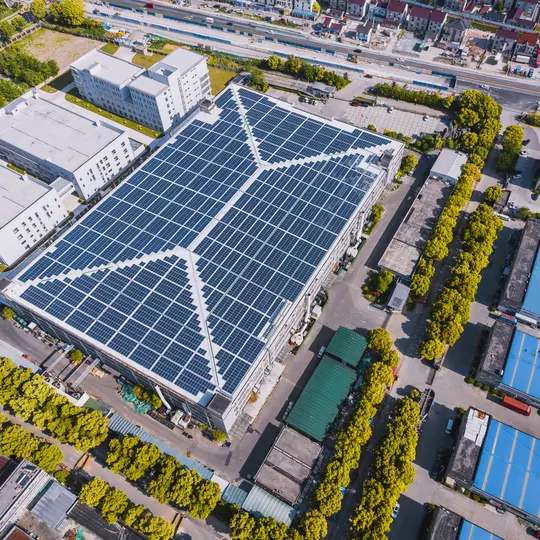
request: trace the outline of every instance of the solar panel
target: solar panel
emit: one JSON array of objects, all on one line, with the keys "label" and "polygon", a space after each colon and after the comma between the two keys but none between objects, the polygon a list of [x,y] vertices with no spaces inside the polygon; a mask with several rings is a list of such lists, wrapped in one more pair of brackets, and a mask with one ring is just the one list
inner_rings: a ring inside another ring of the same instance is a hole
[{"label": "solar panel", "polygon": [[389,144],[386,138],[351,128],[345,130],[292,111],[246,88],[225,91],[215,102],[221,110],[210,122],[196,118],[94,209],[18,278],[27,285],[21,298],[86,335],[93,340],[195,396],[219,388],[232,393],[263,350],[275,320],[285,308],[296,300],[333,244],[338,240],[380,173],[368,170],[366,156],[351,150]]}]

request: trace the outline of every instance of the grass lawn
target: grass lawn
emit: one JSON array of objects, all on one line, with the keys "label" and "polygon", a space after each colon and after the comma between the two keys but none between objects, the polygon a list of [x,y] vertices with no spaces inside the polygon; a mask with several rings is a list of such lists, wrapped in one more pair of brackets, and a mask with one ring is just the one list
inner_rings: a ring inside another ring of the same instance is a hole
[{"label": "grass lawn", "polygon": [[470,26],[475,29],[486,32],[494,33],[496,31],[496,27],[479,23],[473,22]]},{"label": "grass lawn", "polygon": [[223,90],[229,81],[237,75],[237,73],[213,67],[208,67],[209,71],[212,93],[214,95],[216,95]]},{"label": "grass lawn", "polygon": [[104,110],[80,98],[76,89],[73,89],[65,95],[65,99],[68,101],[97,114],[134,130],[140,133],[156,139],[162,135],[159,132],[130,120]]},{"label": "grass lawn", "polygon": [[153,54],[149,56],[139,53],[133,57],[132,62],[137,65],[143,67],[147,69],[154,65],[156,63],[164,58],[162,55],[157,54]]},{"label": "grass lawn", "polygon": [[102,51],[111,55],[113,55],[118,51],[119,47],[118,45],[110,43],[108,43],[101,47],[101,51]]},{"label": "grass lawn", "polygon": [[54,93],[59,90],[61,90],[73,82],[73,78],[70,70],[67,70],[49,83],[40,88],[45,91],[50,93]]}]

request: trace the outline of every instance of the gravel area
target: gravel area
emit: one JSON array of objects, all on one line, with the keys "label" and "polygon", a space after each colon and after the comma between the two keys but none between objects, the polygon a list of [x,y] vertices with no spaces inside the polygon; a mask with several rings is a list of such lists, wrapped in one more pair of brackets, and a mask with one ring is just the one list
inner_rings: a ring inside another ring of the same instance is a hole
[{"label": "gravel area", "polygon": [[53,59],[57,61],[60,72],[68,68],[71,63],[96,47],[102,45],[101,42],[85,38],[57,32],[47,29],[42,28],[37,30],[22,40],[20,43],[26,51],[32,54],[37,58],[42,61]]}]

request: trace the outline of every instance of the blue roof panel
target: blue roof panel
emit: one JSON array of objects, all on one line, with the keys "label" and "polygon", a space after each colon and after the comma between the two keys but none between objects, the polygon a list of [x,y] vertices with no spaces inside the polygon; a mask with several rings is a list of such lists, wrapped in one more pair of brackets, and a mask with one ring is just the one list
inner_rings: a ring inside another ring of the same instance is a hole
[{"label": "blue roof panel", "polygon": [[503,539],[477,526],[466,520],[463,520],[459,536],[457,540],[503,540]]},{"label": "blue roof panel", "polygon": [[535,261],[525,296],[523,307],[524,310],[540,317],[540,250],[536,255]]}]

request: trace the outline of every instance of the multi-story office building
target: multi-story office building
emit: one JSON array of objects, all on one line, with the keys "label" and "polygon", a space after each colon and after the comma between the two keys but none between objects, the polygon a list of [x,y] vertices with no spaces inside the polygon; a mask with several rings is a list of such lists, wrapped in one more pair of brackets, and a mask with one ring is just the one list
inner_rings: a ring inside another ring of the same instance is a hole
[{"label": "multi-story office building", "polygon": [[21,174],[8,168],[5,163],[0,162],[0,206],[2,210],[0,214],[0,261],[5,265],[10,266],[22,257],[37,243],[53,231],[57,225],[67,218],[68,214],[60,199],[61,194],[57,191],[56,186],[65,186],[65,181],[60,179],[50,185],[45,184],[26,174]]},{"label": "multi-story office building", "polygon": [[165,132],[184,117],[210,93],[210,79],[205,57],[180,48],[146,70],[129,62],[95,49],[79,59],[71,65],[71,71],[79,92],[84,99],[102,108],[161,132]]},{"label": "multi-story office building", "polygon": [[290,339],[309,318],[316,294],[328,285],[328,279],[350,247],[359,244],[365,217],[395,175],[403,155],[403,143],[336,121],[325,120],[248,89],[231,84],[217,99],[214,105],[194,114],[171,140],[85,216],[70,231],[33,262],[2,291],[3,301],[40,327],[100,359],[131,380],[156,387],[173,407],[184,409],[197,420],[229,432],[241,414],[252,393],[268,375]]},{"label": "multi-story office building", "polygon": [[51,182],[60,177],[72,182],[79,196],[83,199],[88,199],[109,182],[133,160],[134,155],[126,132],[105,122],[91,120],[29,92],[0,110],[0,158],[15,165],[40,179]]}]

